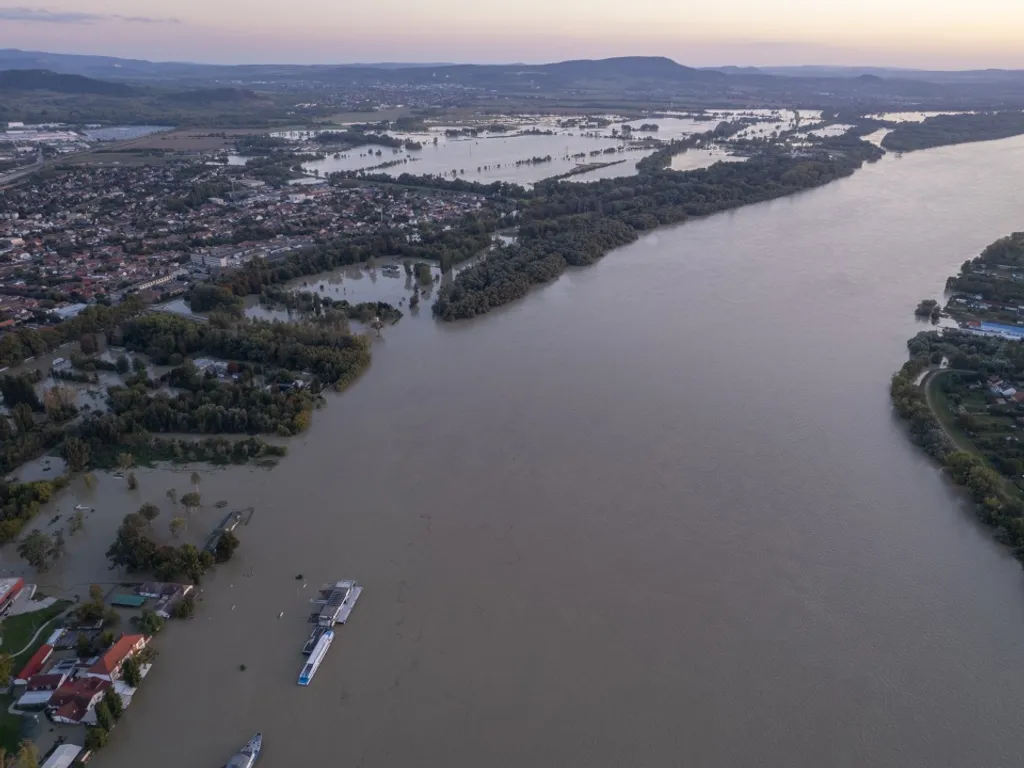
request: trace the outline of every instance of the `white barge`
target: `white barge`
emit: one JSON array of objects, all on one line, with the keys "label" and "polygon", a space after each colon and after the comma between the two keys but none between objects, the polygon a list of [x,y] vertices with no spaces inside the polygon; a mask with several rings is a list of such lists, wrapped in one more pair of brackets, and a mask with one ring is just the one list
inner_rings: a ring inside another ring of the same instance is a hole
[{"label": "white barge", "polygon": [[333,584],[326,585],[320,588],[320,597],[311,601],[322,605],[317,621],[318,626],[330,628],[337,624],[345,624],[362,591],[362,587],[353,580],[342,580]]}]

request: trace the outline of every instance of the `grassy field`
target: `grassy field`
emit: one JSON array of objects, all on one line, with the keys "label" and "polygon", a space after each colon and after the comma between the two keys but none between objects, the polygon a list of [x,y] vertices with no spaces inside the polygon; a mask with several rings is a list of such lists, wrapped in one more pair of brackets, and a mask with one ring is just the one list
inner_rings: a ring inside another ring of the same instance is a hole
[{"label": "grassy field", "polygon": [[6,618],[0,626],[0,633],[2,637],[0,644],[0,652],[18,654],[15,659],[16,672],[19,665],[24,663],[46,638],[42,636],[26,650],[22,651],[39,629],[50,622],[70,606],[70,601],[59,601],[43,610]]},{"label": "grassy field", "polygon": [[13,702],[12,696],[4,694],[0,696],[0,745],[10,753],[16,752],[21,739],[22,725],[22,719],[20,715],[11,714],[8,709]]},{"label": "grassy field", "polygon": [[[955,371],[941,371],[929,377],[926,383],[928,400],[936,417],[959,450],[972,453],[982,458],[987,466],[998,473],[998,470],[978,447],[974,441],[957,423],[955,414],[945,392],[937,384],[938,380]],[[1004,437],[1012,433],[1012,428],[1015,424],[1013,419],[1006,416],[989,414],[986,396],[980,392],[975,390],[961,393],[963,398],[962,405],[967,413],[974,418],[974,427],[972,431],[979,437],[984,439]],[[1009,478],[1003,476],[1005,491],[1024,497],[1024,484],[1021,477]]]},{"label": "grassy field", "polygon": [[211,151],[231,148],[237,136],[255,133],[266,133],[268,129],[230,129],[196,128],[194,129],[182,129],[152,134],[112,145],[115,150],[139,150],[150,149],[180,152]]},{"label": "grassy field", "polygon": [[956,420],[945,393],[937,384],[940,379],[949,374],[949,371],[940,371],[930,376],[926,383],[928,400],[932,405],[936,417],[953,440],[958,449],[981,455],[980,452],[966,433],[957,425]]},{"label": "grassy field", "polygon": [[[0,626],[2,637],[0,651],[7,653],[21,652],[14,659],[13,674],[17,674],[21,667],[42,644],[47,639],[45,630],[28,648],[25,647],[40,628],[44,627],[48,624],[56,625],[56,617],[71,605],[71,601],[59,601],[45,609],[31,613],[5,618]],[[23,724],[21,716],[9,713],[8,708],[14,702],[11,696],[4,694],[0,696],[0,745],[11,753],[17,750],[21,737]]]}]

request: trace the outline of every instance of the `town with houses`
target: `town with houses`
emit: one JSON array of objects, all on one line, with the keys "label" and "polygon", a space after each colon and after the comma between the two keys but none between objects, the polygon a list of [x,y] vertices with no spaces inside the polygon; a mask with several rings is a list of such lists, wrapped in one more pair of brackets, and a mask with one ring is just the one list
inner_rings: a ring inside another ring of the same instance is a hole
[{"label": "town with houses", "polygon": [[150,303],[183,294],[193,280],[243,265],[254,258],[281,259],[332,236],[404,230],[410,242],[418,240],[418,227],[429,222],[433,227],[463,216],[483,205],[479,195],[442,193],[383,186],[339,186],[323,183],[276,187],[247,175],[243,167],[216,164],[200,159],[156,165],[78,168],[32,179],[0,192],[0,329],[64,321],[94,302],[115,303],[134,293]]}]

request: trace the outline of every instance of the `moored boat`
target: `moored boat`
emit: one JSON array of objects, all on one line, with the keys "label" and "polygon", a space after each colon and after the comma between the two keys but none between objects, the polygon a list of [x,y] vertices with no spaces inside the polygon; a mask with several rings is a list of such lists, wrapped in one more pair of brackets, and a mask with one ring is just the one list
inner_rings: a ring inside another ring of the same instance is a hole
[{"label": "moored boat", "polygon": [[298,680],[298,684],[304,686],[309,685],[318,668],[323,660],[334,638],[334,631],[329,629],[323,633],[310,654],[307,662],[303,667]]},{"label": "moored boat", "polygon": [[261,733],[256,733],[254,737],[230,760],[225,768],[252,768],[260,754],[262,743],[262,737]]}]

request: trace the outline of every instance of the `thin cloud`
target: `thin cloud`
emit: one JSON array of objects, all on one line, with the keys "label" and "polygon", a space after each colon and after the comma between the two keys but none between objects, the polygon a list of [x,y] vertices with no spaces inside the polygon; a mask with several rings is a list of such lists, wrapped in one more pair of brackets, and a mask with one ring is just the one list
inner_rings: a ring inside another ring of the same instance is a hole
[{"label": "thin cloud", "polygon": [[128,16],[117,14],[101,14],[85,12],[59,11],[21,7],[0,7],[0,20],[11,21],[56,24],[89,24],[112,20],[133,23],[180,23],[178,19],[137,16]]}]

